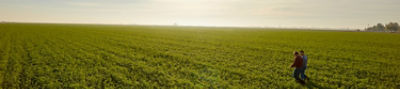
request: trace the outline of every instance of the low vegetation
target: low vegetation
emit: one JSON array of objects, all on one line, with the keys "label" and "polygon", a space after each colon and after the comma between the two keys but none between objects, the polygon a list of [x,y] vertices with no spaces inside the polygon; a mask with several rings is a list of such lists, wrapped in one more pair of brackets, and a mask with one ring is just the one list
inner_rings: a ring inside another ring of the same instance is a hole
[{"label": "low vegetation", "polygon": [[[320,31],[304,30],[288,30],[244,28],[223,28],[189,27],[145,26],[84,25],[60,24],[33,24],[1,23],[0,28],[0,88],[9,89],[16,88],[25,89],[32,88],[36,89],[47,88],[53,89],[70,88],[94,88],[98,89],[105,88],[122,88],[126,89],[133,88],[141,89],[148,88],[226,88],[230,89],[241,88],[259,88],[266,89],[289,88],[369,88],[373,89],[380,88],[400,88],[400,49],[400,34],[361,32]],[[297,84],[291,76],[293,69],[289,67],[293,60],[292,51],[301,49],[305,51],[309,58],[307,73],[311,80],[304,85]]]}]

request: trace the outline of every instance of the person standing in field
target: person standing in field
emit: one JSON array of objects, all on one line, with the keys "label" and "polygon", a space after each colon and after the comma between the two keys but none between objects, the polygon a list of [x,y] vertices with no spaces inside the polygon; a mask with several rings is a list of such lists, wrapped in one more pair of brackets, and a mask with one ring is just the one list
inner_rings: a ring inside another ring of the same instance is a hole
[{"label": "person standing in field", "polygon": [[307,67],[307,65],[308,57],[305,55],[303,49],[302,51],[301,49],[300,54],[303,60],[303,67],[301,71],[301,76],[302,80],[306,80],[305,79],[309,80],[309,78],[305,75],[305,71]]},{"label": "person standing in field", "polygon": [[303,60],[301,56],[300,56],[298,52],[295,51],[294,54],[294,63],[290,66],[295,68],[293,75],[293,76],[296,80],[298,82],[302,83],[303,85],[304,81],[299,78],[299,76],[302,70],[303,66]]}]

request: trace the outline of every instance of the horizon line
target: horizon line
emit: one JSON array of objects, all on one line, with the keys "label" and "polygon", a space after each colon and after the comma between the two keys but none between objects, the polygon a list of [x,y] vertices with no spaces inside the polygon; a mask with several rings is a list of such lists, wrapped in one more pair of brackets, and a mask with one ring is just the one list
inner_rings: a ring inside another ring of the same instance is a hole
[{"label": "horizon line", "polygon": [[0,23],[22,23],[39,24],[75,24],[80,25],[78,24],[87,25],[121,25],[130,26],[128,25],[137,26],[167,26],[184,27],[206,27],[223,28],[250,28],[267,29],[285,29],[302,30],[331,30],[348,31],[352,31],[357,30],[359,29],[353,28],[336,28],[318,27],[285,27],[281,26],[277,27],[265,26],[222,26],[214,25],[216,26],[208,25],[180,25],[175,23],[169,24],[135,24],[117,23],[90,23],[68,22],[49,22],[31,21],[0,21]]}]

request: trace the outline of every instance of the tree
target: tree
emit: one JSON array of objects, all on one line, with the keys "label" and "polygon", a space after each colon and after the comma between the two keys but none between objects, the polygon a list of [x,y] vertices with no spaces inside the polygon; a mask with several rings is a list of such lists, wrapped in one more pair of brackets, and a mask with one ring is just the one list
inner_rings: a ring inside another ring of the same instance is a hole
[{"label": "tree", "polygon": [[385,26],[383,24],[379,23],[376,25],[375,25],[372,27],[367,28],[366,31],[384,31],[385,30]]},{"label": "tree", "polygon": [[376,30],[379,31],[384,31],[385,30],[385,26],[381,23],[378,23],[376,26]]},{"label": "tree", "polygon": [[399,31],[400,29],[400,27],[398,23],[394,22],[389,22],[391,23],[386,24],[386,30],[396,32],[394,31]]}]

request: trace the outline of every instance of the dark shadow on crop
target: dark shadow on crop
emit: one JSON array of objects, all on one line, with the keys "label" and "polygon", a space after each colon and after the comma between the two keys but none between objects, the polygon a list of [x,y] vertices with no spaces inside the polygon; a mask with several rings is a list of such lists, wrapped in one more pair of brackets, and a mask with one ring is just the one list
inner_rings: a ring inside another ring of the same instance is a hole
[{"label": "dark shadow on crop", "polygon": [[308,82],[307,80],[305,86],[310,89],[315,89],[313,88],[322,89],[330,89],[332,88],[325,87],[319,86],[321,85],[315,84],[312,80],[308,80]]}]

